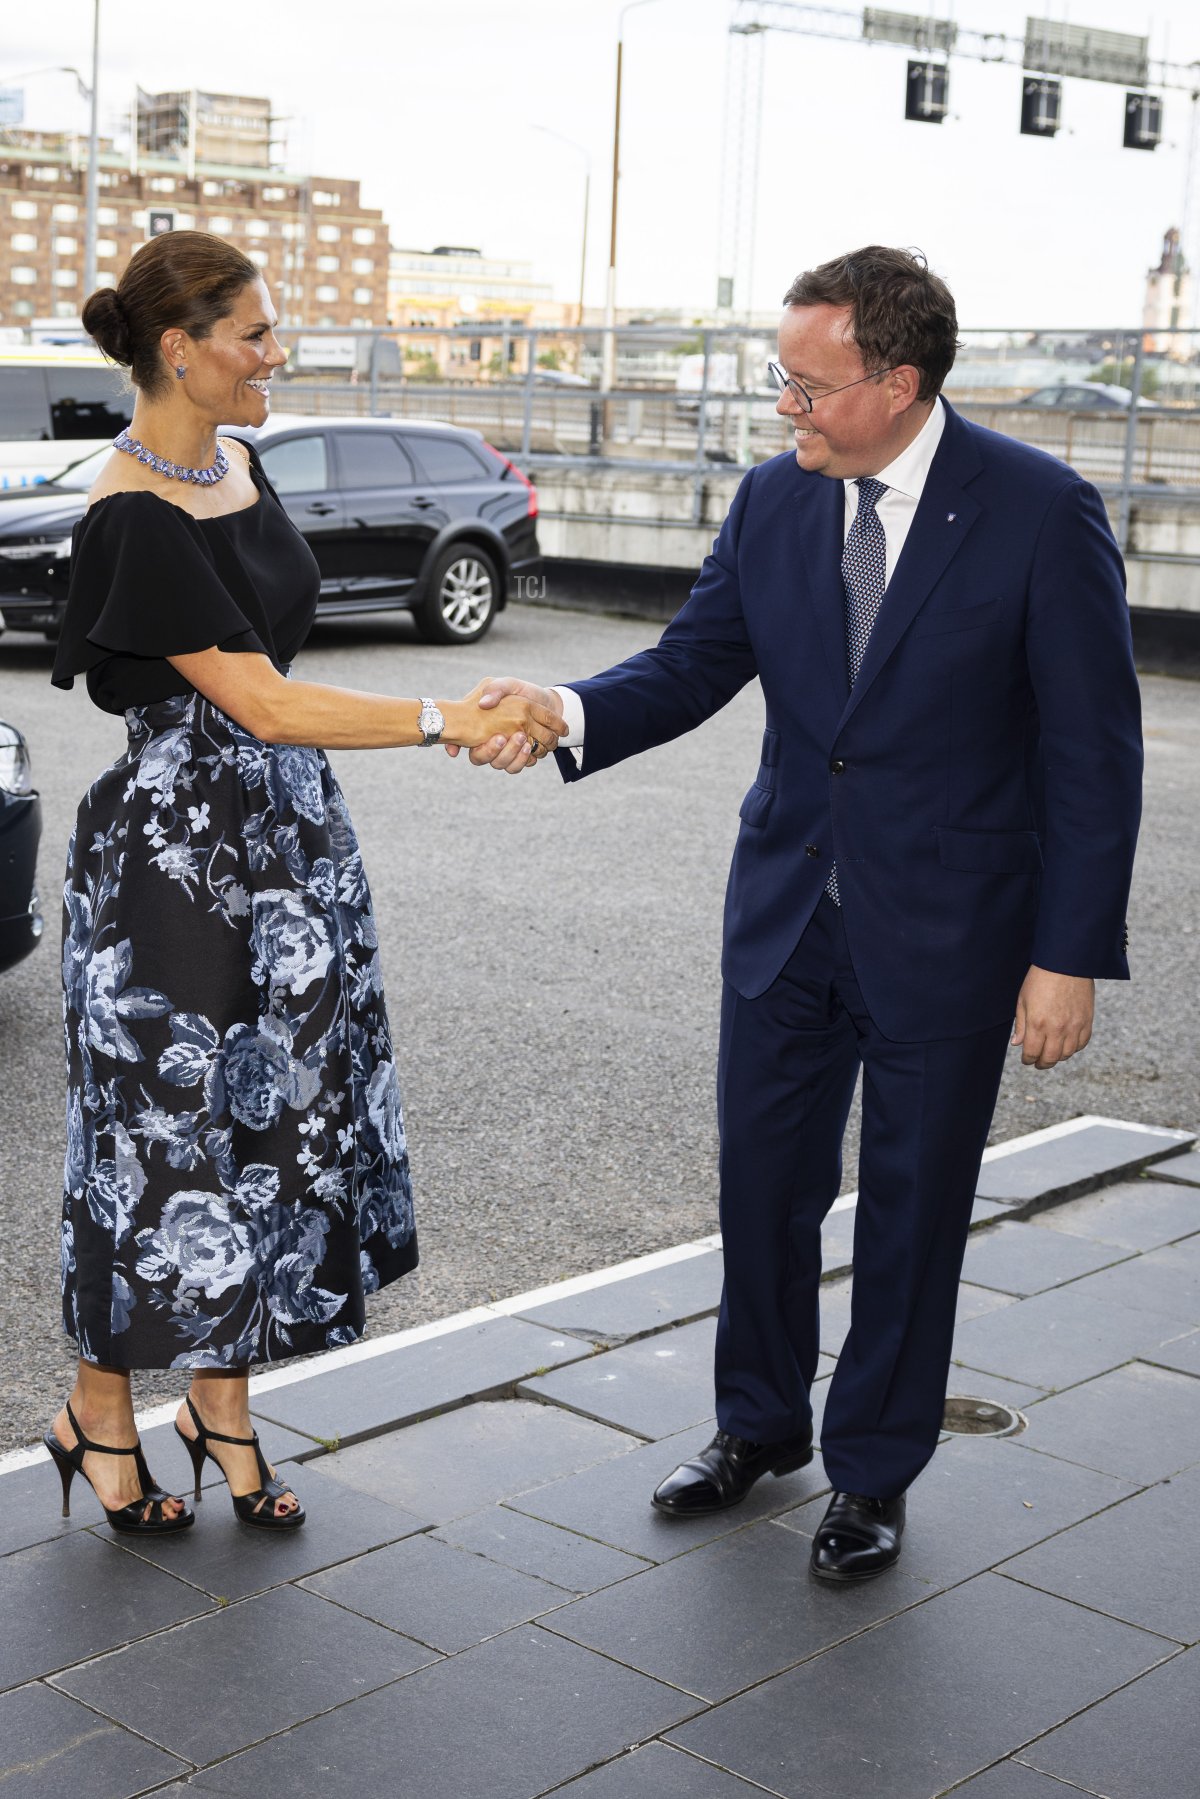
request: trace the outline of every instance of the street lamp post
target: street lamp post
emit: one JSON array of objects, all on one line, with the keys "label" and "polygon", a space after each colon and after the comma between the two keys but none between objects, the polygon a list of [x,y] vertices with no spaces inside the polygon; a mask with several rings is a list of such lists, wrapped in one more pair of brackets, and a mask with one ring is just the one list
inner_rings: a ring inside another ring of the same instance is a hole
[{"label": "street lamp post", "polygon": [[85,296],[95,290],[97,279],[98,152],[98,99],[100,0],[93,0],[94,10],[92,68],[88,165],[86,187],[84,284]]},{"label": "street lamp post", "polygon": [[621,105],[623,54],[623,32],[625,15],[639,6],[656,3],[656,0],[628,0],[619,12],[616,75],[612,173],[609,262],[607,272],[602,363],[602,388],[607,394],[615,384],[616,368],[616,277]]}]

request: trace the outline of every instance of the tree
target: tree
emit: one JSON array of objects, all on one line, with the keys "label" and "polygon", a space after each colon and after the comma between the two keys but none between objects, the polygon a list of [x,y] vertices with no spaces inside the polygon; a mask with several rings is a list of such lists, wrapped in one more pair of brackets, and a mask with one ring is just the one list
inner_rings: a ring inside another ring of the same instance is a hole
[{"label": "tree", "polygon": [[[1117,362],[1114,358],[1102,363],[1095,373],[1095,379],[1100,382],[1132,389],[1134,360],[1131,356]],[[1143,363],[1140,392],[1147,397],[1153,396],[1158,390],[1160,383],[1160,372],[1154,365]]]}]

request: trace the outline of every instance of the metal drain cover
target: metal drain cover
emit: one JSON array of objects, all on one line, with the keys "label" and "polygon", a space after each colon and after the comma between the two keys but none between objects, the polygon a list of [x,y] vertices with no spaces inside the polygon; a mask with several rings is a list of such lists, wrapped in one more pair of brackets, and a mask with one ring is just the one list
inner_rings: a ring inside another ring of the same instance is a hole
[{"label": "metal drain cover", "polygon": [[957,1435],[1009,1436],[1026,1429],[1027,1420],[1018,1410],[995,1401],[973,1396],[952,1396],[946,1398],[942,1422],[944,1430]]}]

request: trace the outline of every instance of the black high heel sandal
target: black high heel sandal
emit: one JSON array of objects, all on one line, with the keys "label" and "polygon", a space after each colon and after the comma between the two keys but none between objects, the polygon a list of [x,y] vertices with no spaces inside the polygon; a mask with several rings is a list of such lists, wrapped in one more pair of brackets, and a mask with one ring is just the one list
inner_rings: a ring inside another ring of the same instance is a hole
[{"label": "black high heel sandal", "polygon": [[297,1510],[280,1515],[275,1512],[275,1501],[288,1495],[297,1498],[292,1488],[276,1476],[272,1476],[255,1431],[250,1438],[239,1438],[209,1430],[202,1421],[190,1397],[186,1395],[185,1404],[198,1433],[195,1439],[187,1437],[176,1421],[175,1431],[189,1451],[195,1479],[194,1497],[197,1503],[201,1501],[201,1474],[206,1457],[212,1460],[224,1476],[224,1470],[208,1444],[214,1442],[254,1448],[261,1485],[259,1489],[244,1495],[231,1495],[234,1512],[241,1522],[258,1528],[275,1529],[297,1528],[307,1516],[297,1500]]},{"label": "black high heel sandal", "polygon": [[128,1448],[116,1448],[92,1442],[82,1432],[68,1401],[65,1407],[68,1419],[76,1438],[75,1445],[68,1450],[56,1437],[52,1429],[45,1434],[43,1441],[57,1468],[62,1482],[63,1500],[62,1517],[70,1516],[69,1495],[75,1474],[80,1473],[90,1486],[94,1485],[82,1465],[85,1453],[133,1456],[142,1488],[142,1497],[120,1508],[103,1507],[110,1526],[115,1530],[129,1534],[148,1535],[167,1534],[187,1528],[194,1523],[195,1514],[184,1506],[179,1514],[170,1517],[165,1510],[166,1503],[174,1497],[157,1486],[148,1468],[140,1443]]}]

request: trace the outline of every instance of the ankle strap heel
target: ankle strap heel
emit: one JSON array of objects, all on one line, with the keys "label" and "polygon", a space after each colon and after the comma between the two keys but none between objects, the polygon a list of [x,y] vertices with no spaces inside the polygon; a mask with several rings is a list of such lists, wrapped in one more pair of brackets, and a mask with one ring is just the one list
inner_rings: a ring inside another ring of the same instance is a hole
[{"label": "ankle strap heel", "polygon": [[261,1486],[256,1491],[242,1495],[230,1494],[235,1515],[245,1524],[264,1529],[293,1529],[303,1523],[306,1515],[302,1507],[281,1515],[275,1512],[276,1501],[286,1496],[296,1497],[291,1487],[273,1474],[261,1448],[257,1430],[249,1437],[235,1437],[209,1429],[202,1421],[189,1394],[184,1402],[198,1435],[190,1439],[176,1421],[176,1432],[188,1449],[195,1477],[195,1500],[201,1499],[200,1479],[205,1458],[211,1459],[224,1476],[225,1470],[210,1446],[210,1442],[254,1449]]},{"label": "ankle strap heel", "polygon": [[194,1513],[184,1507],[175,1517],[166,1513],[166,1504],[173,1497],[157,1486],[146,1463],[140,1440],[131,1447],[114,1447],[94,1442],[84,1434],[67,1400],[65,1411],[76,1440],[71,1448],[64,1447],[51,1428],[42,1439],[61,1477],[63,1500],[62,1517],[70,1517],[70,1492],[75,1473],[81,1474],[90,1487],[92,1483],[83,1465],[85,1453],[133,1456],[141,1487],[141,1497],[120,1508],[103,1507],[110,1526],[115,1530],[128,1534],[155,1535],[176,1532],[194,1524]]}]

